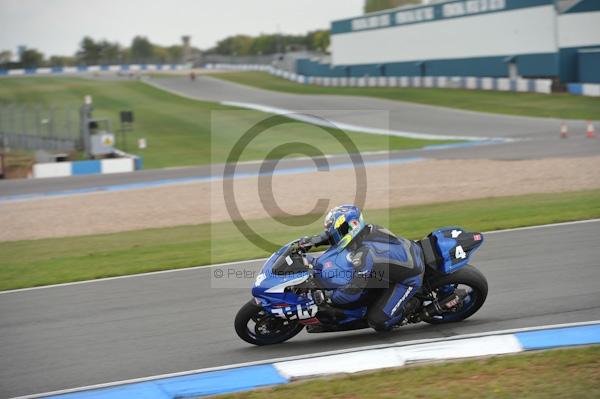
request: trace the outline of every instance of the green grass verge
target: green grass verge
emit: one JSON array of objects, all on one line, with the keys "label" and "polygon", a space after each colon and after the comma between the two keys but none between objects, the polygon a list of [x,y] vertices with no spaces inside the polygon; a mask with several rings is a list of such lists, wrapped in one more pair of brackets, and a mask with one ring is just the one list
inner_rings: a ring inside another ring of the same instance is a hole
[{"label": "green grass verge", "polygon": [[475,111],[514,115],[561,118],[566,119],[600,119],[600,98],[577,96],[566,93],[559,93],[548,95],[542,94],[453,89],[399,88],[348,88],[309,86],[296,83],[262,72],[227,72],[229,73],[211,74],[210,76],[233,82],[269,90],[300,94],[358,95],[447,107]]},{"label": "green grass verge", "polygon": [[382,371],[326,380],[319,379],[250,392],[219,396],[219,398],[256,399],[285,398],[289,399],[320,398],[343,398],[347,399],[420,398],[436,399],[457,398],[523,398],[534,399],[557,398],[600,398],[600,346],[589,347],[557,350],[431,365],[423,365]]},{"label": "green grass verge", "polygon": [[[4,290],[115,276],[239,260],[266,257],[268,253],[256,247],[241,235],[232,223],[220,223],[212,225],[199,225],[143,230],[101,235],[9,242],[0,243],[0,290]],[[422,237],[435,228],[447,225],[459,225],[472,230],[484,231],[600,217],[600,190],[554,194],[543,194],[474,200],[369,211],[364,213],[368,221],[386,226],[398,234],[410,238]],[[251,226],[261,235],[274,242],[282,244],[300,236],[318,232],[321,227],[321,217],[311,222],[312,217],[308,216],[294,222],[307,222],[301,227],[289,227],[269,219],[250,221]]]},{"label": "green grass verge", "polygon": [[[41,104],[59,108],[72,107],[77,110],[86,94],[92,95],[94,103],[94,116],[111,118],[114,129],[118,128],[119,111],[132,109],[135,113],[134,131],[128,134],[129,152],[144,156],[144,168],[155,168],[196,165],[225,162],[230,151],[245,131],[270,114],[233,108],[214,103],[192,100],[171,94],[138,81],[96,80],[80,78],[56,77],[36,77],[32,78],[8,78],[0,80],[0,103]],[[270,129],[253,141],[243,154],[241,160],[251,160],[264,159],[271,149],[281,144],[299,141],[316,145],[324,154],[344,153],[342,145],[318,127],[300,122],[294,122]],[[406,138],[356,133],[349,133],[348,136],[360,151],[395,150],[419,148],[425,145],[447,143],[451,141],[418,140]],[[142,151],[136,149],[137,138],[147,138],[148,148]],[[217,127],[211,136],[211,125]],[[277,158],[279,154],[273,154],[271,158]]]}]

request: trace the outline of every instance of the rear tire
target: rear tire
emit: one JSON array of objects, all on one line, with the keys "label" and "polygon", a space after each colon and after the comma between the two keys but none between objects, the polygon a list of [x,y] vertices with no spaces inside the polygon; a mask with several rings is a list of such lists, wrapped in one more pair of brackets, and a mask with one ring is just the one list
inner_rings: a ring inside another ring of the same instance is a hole
[{"label": "rear tire", "polygon": [[254,300],[250,300],[237,313],[234,324],[236,332],[241,339],[251,344],[259,346],[275,344],[283,342],[293,337],[299,333],[304,329],[304,325],[296,321],[285,320],[269,314],[261,307],[256,304]]},{"label": "rear tire", "polygon": [[484,275],[472,265],[467,265],[453,273],[439,276],[433,279],[430,283],[431,291],[439,294],[441,289],[445,287],[454,286],[455,289],[458,286],[465,286],[470,288],[469,296],[463,301],[462,306],[453,312],[444,313],[441,315],[425,319],[422,321],[432,324],[442,324],[454,322],[459,322],[466,319],[474,314],[481,308],[485,301],[488,293],[488,282]]}]

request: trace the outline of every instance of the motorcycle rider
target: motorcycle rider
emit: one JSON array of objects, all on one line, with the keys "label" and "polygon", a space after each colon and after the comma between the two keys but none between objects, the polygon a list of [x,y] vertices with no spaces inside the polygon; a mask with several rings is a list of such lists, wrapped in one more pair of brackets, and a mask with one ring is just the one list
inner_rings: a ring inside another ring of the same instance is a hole
[{"label": "motorcycle rider", "polygon": [[[328,262],[334,261],[341,270],[349,271],[351,276],[345,285],[339,288],[325,291],[326,295],[319,303],[325,301],[334,305],[348,306],[362,299],[374,283],[385,281],[385,289],[379,284],[377,289],[378,297],[368,307],[367,319],[370,326],[379,331],[389,330],[420,305],[419,300],[413,297],[421,286],[425,267],[420,246],[411,241],[396,236],[385,228],[365,223],[360,209],[352,205],[341,205],[330,210],[325,217],[324,230],[321,234],[311,237],[303,237],[298,244],[305,250],[309,250],[312,246],[331,245],[317,260],[326,268]],[[335,255],[347,251],[345,256]]]}]

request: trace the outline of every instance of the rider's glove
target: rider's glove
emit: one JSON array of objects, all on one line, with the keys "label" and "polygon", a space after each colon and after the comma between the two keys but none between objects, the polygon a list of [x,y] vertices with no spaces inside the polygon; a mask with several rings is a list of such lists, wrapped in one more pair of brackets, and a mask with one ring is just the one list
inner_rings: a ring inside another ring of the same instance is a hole
[{"label": "rider's glove", "polygon": [[312,247],[317,247],[328,244],[330,243],[329,236],[326,231],[321,233],[321,234],[313,236],[306,236],[300,239],[298,243],[298,246],[308,252]]},{"label": "rider's glove", "polygon": [[314,245],[312,237],[305,236],[300,239],[298,243],[299,248],[300,248],[306,251],[309,251],[312,247]]}]

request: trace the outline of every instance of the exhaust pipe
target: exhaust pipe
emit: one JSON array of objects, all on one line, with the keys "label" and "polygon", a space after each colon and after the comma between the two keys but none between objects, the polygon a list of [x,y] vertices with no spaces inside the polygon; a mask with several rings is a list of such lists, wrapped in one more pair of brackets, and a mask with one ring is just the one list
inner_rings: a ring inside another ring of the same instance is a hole
[{"label": "exhaust pipe", "polygon": [[466,290],[456,290],[453,294],[445,298],[440,301],[436,300],[434,301],[423,309],[420,315],[421,319],[426,318],[430,318],[441,314],[448,311],[453,308],[460,304],[464,298],[468,295]]}]

